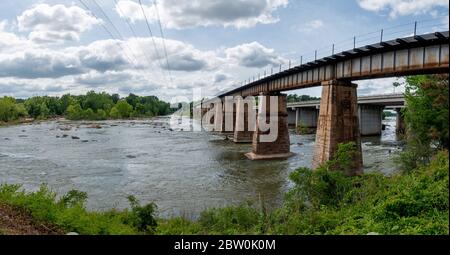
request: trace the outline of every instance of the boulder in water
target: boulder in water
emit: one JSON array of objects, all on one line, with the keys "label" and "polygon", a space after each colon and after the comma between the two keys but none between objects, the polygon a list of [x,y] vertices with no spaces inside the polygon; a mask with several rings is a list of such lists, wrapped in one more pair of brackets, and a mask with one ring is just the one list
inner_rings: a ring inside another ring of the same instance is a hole
[{"label": "boulder in water", "polygon": [[92,124],[88,126],[88,128],[97,129],[101,129],[102,128],[100,124]]},{"label": "boulder in water", "polygon": [[62,131],[69,131],[73,128],[69,126],[65,126],[58,128]]},{"label": "boulder in water", "polygon": [[79,140],[80,138],[76,136],[71,136],[71,138],[75,140]]}]

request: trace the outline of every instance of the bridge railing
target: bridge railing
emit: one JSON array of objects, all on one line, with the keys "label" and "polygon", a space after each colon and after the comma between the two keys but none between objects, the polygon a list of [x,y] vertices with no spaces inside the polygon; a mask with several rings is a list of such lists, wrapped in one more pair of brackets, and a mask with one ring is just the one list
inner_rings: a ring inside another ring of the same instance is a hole
[{"label": "bridge railing", "polygon": [[[237,83],[232,89],[252,83],[258,80],[277,73],[282,72],[297,66],[300,66],[309,62],[312,62],[322,58],[371,44],[387,41],[399,38],[412,36],[434,32],[449,30],[448,16],[441,16],[432,19],[422,20],[406,23],[385,28],[381,28],[371,32],[360,34],[320,48],[308,50],[306,54],[298,54],[295,60],[292,59],[285,61],[278,66],[263,70],[256,74],[251,75],[248,79]],[[226,91],[222,91],[218,94],[225,92]]]}]

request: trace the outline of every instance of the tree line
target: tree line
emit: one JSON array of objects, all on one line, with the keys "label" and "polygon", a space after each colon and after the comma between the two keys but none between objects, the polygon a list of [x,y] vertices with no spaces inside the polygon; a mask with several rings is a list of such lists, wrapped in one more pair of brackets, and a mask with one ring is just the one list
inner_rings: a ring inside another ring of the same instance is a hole
[{"label": "tree line", "polygon": [[291,94],[287,96],[287,101],[288,103],[292,103],[304,101],[310,101],[319,100],[322,98],[318,97],[312,97],[308,95],[300,95],[300,96],[295,94]]},{"label": "tree line", "polygon": [[60,97],[41,96],[37,96],[26,99],[16,99],[12,97],[6,97],[0,98],[0,121],[5,122],[14,121],[24,117],[30,117],[36,119],[46,119],[54,117],[63,116],[71,120],[95,120],[118,119],[160,116],[173,113],[174,109],[171,109],[170,104],[160,100],[155,96],[138,96],[130,93],[126,98],[122,98],[117,94],[109,94],[105,92],[98,93],[93,90],[84,95],[74,95],[66,94]]}]

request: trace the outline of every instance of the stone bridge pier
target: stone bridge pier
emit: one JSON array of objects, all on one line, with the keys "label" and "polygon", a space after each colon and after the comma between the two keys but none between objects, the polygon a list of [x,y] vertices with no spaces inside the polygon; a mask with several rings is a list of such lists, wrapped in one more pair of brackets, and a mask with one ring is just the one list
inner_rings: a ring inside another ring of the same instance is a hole
[{"label": "stone bridge pier", "polygon": [[234,139],[232,140],[236,143],[252,143],[253,139],[253,135],[256,127],[256,111],[252,111],[255,104],[252,96],[250,100],[248,98],[244,99],[242,97],[238,97],[236,101],[235,122]]},{"label": "stone bridge pier", "polygon": [[[284,159],[294,155],[290,151],[290,140],[288,128],[287,98],[285,94],[273,93],[271,94],[262,94],[259,98],[258,112],[256,122],[256,126],[252,142],[252,152],[246,154],[247,157],[252,160],[271,159]],[[270,109],[274,102],[276,103],[277,109]],[[270,125],[270,129],[266,127]]]},{"label": "stone bridge pier", "polygon": [[357,94],[357,85],[348,81],[334,80],[322,82],[322,93],[314,154],[313,161],[313,167],[314,169],[329,160],[332,159],[337,149],[338,144],[352,141],[356,143],[357,152],[353,161],[354,163],[351,172],[345,174],[350,175],[357,175],[362,173],[362,155],[358,115]]}]

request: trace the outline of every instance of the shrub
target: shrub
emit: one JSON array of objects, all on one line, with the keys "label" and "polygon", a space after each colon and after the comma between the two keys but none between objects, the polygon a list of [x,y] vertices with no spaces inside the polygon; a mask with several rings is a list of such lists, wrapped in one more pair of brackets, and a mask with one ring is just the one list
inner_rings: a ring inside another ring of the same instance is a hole
[{"label": "shrub", "polygon": [[146,204],[148,205],[141,206],[138,200],[133,196],[129,196],[128,199],[130,203],[132,209],[131,214],[129,219],[130,223],[140,231],[148,233],[154,233],[157,226],[157,222],[155,218],[155,214],[157,207],[154,203]]}]

